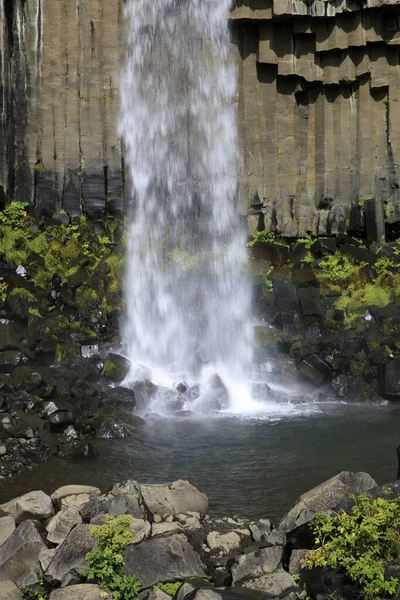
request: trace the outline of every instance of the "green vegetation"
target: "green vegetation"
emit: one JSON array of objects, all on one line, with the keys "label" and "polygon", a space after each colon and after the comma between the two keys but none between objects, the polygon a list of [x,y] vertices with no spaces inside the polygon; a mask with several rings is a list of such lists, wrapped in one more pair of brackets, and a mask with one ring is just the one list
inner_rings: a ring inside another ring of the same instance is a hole
[{"label": "green vegetation", "polygon": [[45,588],[37,589],[28,588],[24,588],[24,596],[30,600],[48,600],[50,593]]},{"label": "green vegetation", "polygon": [[182,582],[178,581],[179,582],[173,582],[161,583],[157,584],[158,589],[159,588],[167,594],[172,597],[174,597],[179,589],[182,585]]},{"label": "green vegetation", "polygon": [[350,514],[342,511],[336,514],[317,514],[312,523],[312,529],[315,535],[316,548],[308,552],[302,562],[302,568],[325,567],[343,569],[346,575],[361,588],[362,597],[366,600],[376,600],[392,595],[396,592],[399,581],[395,577],[385,578],[386,565],[398,560],[400,547],[400,496],[392,498],[373,498],[367,494],[362,494],[357,499],[353,496],[355,503]]},{"label": "green vegetation", "polygon": [[253,234],[252,239],[248,243],[249,248],[255,245],[254,244],[258,242],[267,243],[288,247],[288,243],[284,241],[281,237],[272,232],[269,232],[265,230],[263,231],[258,231]]},{"label": "green vegetation", "polygon": [[107,515],[105,525],[91,527],[91,534],[97,541],[96,547],[86,555],[88,569],[84,574],[88,581],[96,580],[103,589],[110,590],[114,600],[137,600],[140,589],[140,584],[134,576],[125,576],[125,568],[123,556],[123,552],[126,546],[134,542],[134,535],[130,529],[133,519],[129,514],[116,518]]}]

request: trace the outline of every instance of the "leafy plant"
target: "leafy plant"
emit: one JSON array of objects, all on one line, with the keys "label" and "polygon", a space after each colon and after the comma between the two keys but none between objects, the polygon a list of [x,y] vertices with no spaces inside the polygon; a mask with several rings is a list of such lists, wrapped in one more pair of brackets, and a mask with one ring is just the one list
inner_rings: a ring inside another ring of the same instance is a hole
[{"label": "leafy plant", "polygon": [[335,514],[316,514],[312,526],[317,547],[307,553],[301,564],[302,568],[325,567],[343,569],[346,575],[361,588],[362,597],[366,600],[375,600],[392,595],[396,592],[399,581],[395,577],[385,578],[386,564],[398,559],[400,547],[400,496],[392,498],[374,498],[365,493],[356,498],[352,496],[355,502],[350,514],[343,511]]},{"label": "leafy plant", "polygon": [[173,598],[177,592],[182,585],[182,582],[178,581],[176,582],[157,583],[157,587],[160,589]]},{"label": "leafy plant", "polygon": [[102,588],[110,590],[114,600],[135,600],[138,596],[140,588],[140,584],[136,578],[132,576],[126,576],[123,555],[123,551],[126,546],[134,542],[134,535],[129,528],[134,519],[129,515],[124,515],[115,519],[108,514],[105,525],[91,527],[91,534],[97,541],[96,547],[86,555],[86,561],[89,569],[84,573],[88,581],[97,580]]},{"label": "leafy plant", "polygon": [[24,595],[30,600],[48,600],[49,598],[50,593],[44,588],[38,589],[26,588],[25,586],[24,591]]},{"label": "leafy plant", "polygon": [[6,282],[2,281],[0,281],[0,300],[4,302],[6,300],[7,296],[8,285]]},{"label": "leafy plant", "polygon": [[263,231],[258,231],[254,233],[251,240],[246,244],[250,247],[254,246],[254,244],[258,242],[269,243],[273,244],[287,247],[288,245],[281,237],[272,232],[269,232],[265,230]]},{"label": "leafy plant", "polygon": [[29,203],[23,202],[10,202],[0,213],[0,223],[12,226],[18,225],[22,218],[27,216],[27,210],[29,206]]}]

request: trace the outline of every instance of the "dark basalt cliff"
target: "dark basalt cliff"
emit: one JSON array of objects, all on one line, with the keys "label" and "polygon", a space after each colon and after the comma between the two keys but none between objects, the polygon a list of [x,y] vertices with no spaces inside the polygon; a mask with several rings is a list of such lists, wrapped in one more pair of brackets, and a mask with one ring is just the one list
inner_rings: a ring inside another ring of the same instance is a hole
[{"label": "dark basalt cliff", "polygon": [[[369,238],[380,239],[385,230],[395,230],[400,217],[399,165],[400,161],[400,120],[399,115],[400,81],[399,51],[400,39],[400,3],[396,0],[239,0],[232,11],[233,36],[232,57],[239,65],[239,117],[244,163],[241,180],[241,212],[249,212],[249,230],[270,229],[288,237],[333,234],[344,231],[361,232],[367,227]],[[123,152],[117,128],[118,104],[118,79],[124,52],[122,1],[86,0],[3,0],[0,16],[0,196],[33,203],[41,214],[65,211],[72,217],[84,212],[96,221],[124,212]]]}]

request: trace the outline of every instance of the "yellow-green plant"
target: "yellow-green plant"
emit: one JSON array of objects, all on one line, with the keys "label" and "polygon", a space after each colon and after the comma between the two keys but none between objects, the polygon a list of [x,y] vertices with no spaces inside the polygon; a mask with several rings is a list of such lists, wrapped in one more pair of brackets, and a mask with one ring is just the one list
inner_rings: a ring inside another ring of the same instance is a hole
[{"label": "yellow-green plant", "polygon": [[174,597],[179,589],[182,585],[182,582],[178,581],[179,582],[174,582],[158,583],[157,586],[160,589],[170,596]]},{"label": "yellow-green plant", "polygon": [[126,546],[134,542],[134,534],[130,529],[133,519],[129,514],[116,518],[107,515],[105,524],[92,527],[90,534],[98,541],[96,547],[86,555],[88,569],[84,574],[88,581],[97,580],[102,588],[110,590],[114,600],[137,600],[140,589],[140,584],[134,576],[126,576],[123,556],[123,552]]},{"label": "yellow-green plant", "polygon": [[366,600],[376,600],[392,595],[396,592],[399,582],[397,578],[385,576],[387,564],[398,559],[400,547],[400,496],[373,498],[367,493],[352,497],[355,503],[350,513],[342,511],[335,514],[317,514],[311,524],[317,547],[307,553],[301,564],[302,568],[325,567],[342,569],[349,578],[360,587],[362,597]]}]

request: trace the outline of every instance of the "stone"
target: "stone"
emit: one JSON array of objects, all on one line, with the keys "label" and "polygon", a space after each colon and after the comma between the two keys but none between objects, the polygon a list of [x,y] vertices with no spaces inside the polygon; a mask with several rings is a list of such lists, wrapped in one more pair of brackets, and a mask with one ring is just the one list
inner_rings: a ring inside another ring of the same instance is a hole
[{"label": "stone", "polygon": [[271,522],[266,519],[261,519],[257,522],[248,526],[250,530],[253,538],[255,542],[267,541],[268,537],[271,532]]},{"label": "stone", "polygon": [[301,568],[301,562],[302,560],[305,556],[308,550],[304,549],[293,549],[290,557],[289,566],[289,573],[293,575],[299,573]]},{"label": "stone", "polygon": [[3,544],[0,548],[0,581],[11,580],[15,582],[30,569],[38,566],[39,562],[38,558],[41,551],[48,548],[43,538],[41,527],[38,523],[30,520],[26,520],[18,526],[12,534]]},{"label": "stone", "polygon": [[242,586],[266,592],[269,597],[276,598],[285,596],[291,592],[295,592],[299,590],[298,586],[291,575],[281,568],[279,568],[271,573],[260,576],[244,582]]},{"label": "stone", "polygon": [[376,482],[366,473],[361,472],[355,473],[344,471],[342,472],[302,495],[299,502],[293,507],[280,523],[279,528],[280,532],[288,532],[310,521],[317,512],[326,511],[330,509],[336,509],[346,502],[351,494],[357,495],[370,490],[377,486]]},{"label": "stone", "polygon": [[205,515],[208,511],[208,500],[207,496],[188,481],[179,480],[167,485],[158,485],[150,486],[140,485],[141,494],[146,505],[151,512],[160,516],[175,515],[180,513],[195,512]]},{"label": "stone", "polygon": [[279,567],[282,559],[283,549],[278,546],[260,549],[260,551],[241,555],[231,568],[232,578],[232,585],[244,585],[245,581],[256,578],[261,577],[274,571]]},{"label": "stone", "polygon": [[209,583],[204,581],[205,582],[198,582],[197,585],[188,582],[183,584],[180,588],[176,597],[176,600],[244,600],[265,600],[271,596],[258,590],[241,587],[219,587],[217,588],[211,587]]},{"label": "stone", "polygon": [[311,354],[299,363],[298,368],[301,373],[315,384],[320,385],[327,380],[328,380],[331,374],[331,369],[319,356],[315,354]]},{"label": "stone", "polygon": [[168,523],[164,522],[159,523],[154,523],[151,529],[152,537],[160,535],[169,535],[175,533],[180,533],[184,530],[181,524],[177,522]]},{"label": "stone", "polygon": [[86,521],[91,521],[100,515],[109,514],[113,516],[117,516],[125,514],[130,514],[135,518],[142,519],[146,516],[139,497],[135,494],[114,494],[110,493],[105,495],[93,498],[87,503],[80,508],[82,518]]},{"label": "stone", "polygon": [[138,414],[143,416],[149,407],[154,396],[158,392],[158,387],[150,381],[145,380],[136,382],[130,385],[130,389],[134,392],[136,405]]},{"label": "stone", "polygon": [[205,568],[199,556],[189,543],[185,535],[181,534],[174,534],[167,537],[150,538],[137,545],[129,545],[124,552],[124,557],[127,575],[135,575],[141,583],[143,588],[147,588],[159,582],[173,581],[190,577],[205,577]]},{"label": "stone", "polygon": [[0,446],[0,457],[5,456],[3,455],[7,454],[7,450],[6,446]]},{"label": "stone", "polygon": [[40,564],[39,564],[25,572],[22,576],[17,579],[16,583],[18,587],[22,590],[37,585],[42,581],[43,573],[41,569]]},{"label": "stone", "polygon": [[50,497],[42,491],[32,491],[8,502],[0,506],[3,511],[12,515],[16,523],[18,524],[27,519],[34,519],[38,521],[43,521],[54,515],[54,510],[52,501]]},{"label": "stone", "polygon": [[85,495],[96,494],[96,495],[101,493],[99,488],[93,486],[81,485],[66,485],[61,487],[56,490],[51,495],[51,499],[56,506],[61,506],[61,501],[69,496]]},{"label": "stone", "polygon": [[97,585],[91,584],[82,584],[78,585],[73,585],[68,587],[55,590],[51,592],[49,600],[112,600],[112,597],[110,593],[103,590]]},{"label": "stone", "polygon": [[152,531],[152,527],[150,523],[146,520],[140,519],[135,518],[129,529],[134,533],[134,540],[136,544],[142,541],[146,538],[149,537]]},{"label": "stone", "polygon": [[47,523],[46,528],[48,533],[47,540],[52,543],[57,545],[63,542],[72,528],[77,524],[83,522],[80,514],[78,508],[72,506],[59,512]]},{"label": "stone", "polygon": [[103,377],[107,377],[114,381],[121,382],[125,378],[129,371],[131,363],[128,359],[120,355],[113,353],[109,353],[104,363],[103,369],[101,373]]},{"label": "stone", "polygon": [[2,516],[0,514],[0,546],[9,538],[14,531],[16,526],[14,518],[10,515],[6,515]]},{"label": "stone", "polygon": [[395,359],[388,361],[383,364],[383,371],[382,384],[383,392],[389,396],[394,396],[392,397],[400,396],[400,358],[395,358]]},{"label": "stone", "polygon": [[150,592],[146,600],[171,600],[171,596],[157,587],[154,587]]},{"label": "stone", "polygon": [[46,570],[50,563],[53,558],[56,551],[56,548],[51,548],[47,549],[43,549],[39,554],[39,561],[41,568],[43,572],[46,571]]},{"label": "stone", "polygon": [[226,555],[233,551],[249,545],[252,539],[250,531],[247,529],[229,531],[228,533],[219,533],[215,531],[209,533],[206,539],[208,547],[212,550],[218,549],[223,551]]},{"label": "stone", "polygon": [[11,581],[0,581],[0,600],[23,600],[24,596],[21,590]]},{"label": "stone", "polygon": [[70,532],[64,541],[58,548],[53,558],[45,572],[45,579],[54,585],[60,584],[68,577],[79,575],[80,572],[85,569],[87,565],[85,560],[86,554],[94,548],[96,544],[95,540],[90,534],[90,526],[78,523]]}]

